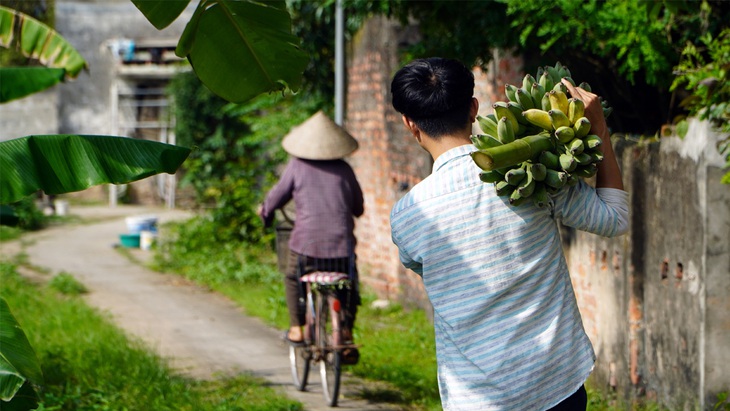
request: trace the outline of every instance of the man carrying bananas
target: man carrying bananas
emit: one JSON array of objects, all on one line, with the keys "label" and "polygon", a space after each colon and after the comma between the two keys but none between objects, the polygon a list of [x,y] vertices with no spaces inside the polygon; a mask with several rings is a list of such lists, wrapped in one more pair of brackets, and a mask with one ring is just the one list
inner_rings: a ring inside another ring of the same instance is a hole
[{"label": "man carrying bananas", "polygon": [[[593,368],[595,357],[590,341],[584,331],[562,248],[556,220],[578,229],[609,237],[624,234],[628,229],[628,195],[623,189],[621,174],[610,144],[602,144],[604,159],[598,166],[596,189],[582,181],[551,196],[548,207],[539,207],[531,203],[520,207],[512,207],[506,198],[497,196],[492,183],[484,183],[479,179],[480,170],[469,155],[476,150],[469,137],[478,111],[478,101],[473,97],[474,79],[471,71],[458,61],[437,58],[412,61],[396,73],[391,84],[392,104],[416,142],[434,158],[433,172],[395,204],[391,213],[392,240],[398,246],[401,263],[421,276],[434,310],[439,386],[443,408],[448,411],[477,410],[585,410],[587,401],[583,384]],[[598,96],[564,82],[572,96],[582,99],[594,133],[608,143],[609,134]]]}]

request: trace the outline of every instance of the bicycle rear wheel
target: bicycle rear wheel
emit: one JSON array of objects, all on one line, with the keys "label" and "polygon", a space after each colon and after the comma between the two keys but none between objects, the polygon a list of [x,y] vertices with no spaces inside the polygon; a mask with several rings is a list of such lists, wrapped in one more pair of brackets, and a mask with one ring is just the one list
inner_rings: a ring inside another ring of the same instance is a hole
[{"label": "bicycle rear wheel", "polygon": [[329,406],[335,407],[337,404],[339,393],[341,374],[341,350],[336,346],[338,338],[335,338],[340,329],[339,316],[335,313],[331,311],[330,299],[335,297],[326,293],[317,293],[317,300],[318,326],[318,346],[321,350],[320,369],[320,373],[324,397]]}]

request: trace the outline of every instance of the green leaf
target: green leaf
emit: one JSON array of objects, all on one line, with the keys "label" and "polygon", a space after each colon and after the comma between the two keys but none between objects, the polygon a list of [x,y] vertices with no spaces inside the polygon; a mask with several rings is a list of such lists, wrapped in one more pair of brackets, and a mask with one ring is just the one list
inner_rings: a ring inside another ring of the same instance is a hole
[{"label": "green leaf", "polygon": [[210,0],[196,10],[179,41],[177,52],[181,57],[187,57],[200,80],[214,93],[231,102],[244,102],[264,92],[284,90],[288,88],[295,91],[299,88],[303,72],[309,57],[298,48],[298,39],[291,32],[291,21],[283,1],[274,1],[262,3],[238,0]]},{"label": "green leaf", "polygon": [[24,332],[11,312],[7,303],[4,298],[0,297],[0,400],[8,402],[20,391],[22,386],[28,381],[38,384],[42,383],[43,377],[37,357]]},{"label": "green leaf", "polygon": [[167,0],[161,1],[139,0],[130,0],[158,30],[162,30],[174,21],[185,9],[189,3],[189,0]]},{"label": "green leaf", "polygon": [[31,67],[0,67],[0,103],[4,103],[16,99],[44,90],[64,80],[65,74],[65,70],[61,68]]},{"label": "green leaf", "polygon": [[87,64],[79,52],[74,49],[66,40],[50,27],[29,16],[9,8],[0,6],[0,45],[8,48],[18,46],[23,55],[40,61],[45,67],[65,69],[66,76],[70,78],[76,78],[81,71],[88,68]]},{"label": "green leaf", "polygon": [[39,190],[43,190],[46,194],[58,194],[83,190],[95,185],[108,183],[123,184],[161,173],[174,173],[190,153],[190,149],[153,141],[110,136],[76,135],[36,135],[0,142],[0,170],[3,170],[3,177],[0,181],[0,204],[12,203]]}]

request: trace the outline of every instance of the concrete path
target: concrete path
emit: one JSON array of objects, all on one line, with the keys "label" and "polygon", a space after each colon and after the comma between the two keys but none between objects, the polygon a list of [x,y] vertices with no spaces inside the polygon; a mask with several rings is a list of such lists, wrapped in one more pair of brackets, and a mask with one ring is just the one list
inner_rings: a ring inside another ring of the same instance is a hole
[{"label": "concrete path", "polygon": [[[264,378],[287,395],[303,403],[307,411],[331,410],[324,404],[317,367],[312,372],[307,392],[299,392],[292,386],[288,358],[288,348],[280,339],[280,331],[267,326],[258,320],[244,315],[240,309],[224,297],[192,284],[176,276],[159,274],[132,262],[114,248],[119,242],[118,235],[127,231],[124,217],[151,214],[157,216],[160,223],[190,216],[184,211],[123,206],[113,207],[78,207],[70,208],[70,213],[93,223],[50,228],[34,235],[25,249],[31,265],[48,269],[51,276],[63,271],[73,275],[90,290],[86,297],[89,304],[109,314],[118,325],[132,335],[139,337],[162,356],[169,359],[172,366],[195,378],[207,378],[219,374],[228,375],[245,371]],[[399,408],[356,400],[352,395],[363,388],[353,376],[345,374],[339,408],[345,410],[396,410]],[[131,249],[133,257],[143,260],[150,254],[147,250]],[[12,246],[6,244],[1,251],[5,257],[13,252]]]}]

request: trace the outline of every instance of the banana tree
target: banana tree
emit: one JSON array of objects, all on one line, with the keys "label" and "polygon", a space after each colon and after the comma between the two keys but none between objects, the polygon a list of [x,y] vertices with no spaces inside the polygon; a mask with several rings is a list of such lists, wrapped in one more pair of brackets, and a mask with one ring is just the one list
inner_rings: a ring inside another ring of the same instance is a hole
[{"label": "banana tree", "polygon": [[[0,204],[11,204],[39,190],[43,190],[48,194],[58,194],[81,190],[103,183],[124,184],[162,172],[174,173],[190,153],[190,149],[156,142],[112,136],[45,135],[24,137],[0,142]],[[14,47],[31,59],[36,60],[43,66],[0,68],[0,104],[43,90],[69,78],[74,79],[87,67],[86,61],[68,42],[48,26],[22,13],[0,6],[0,45],[7,48]],[[43,383],[42,372],[35,353],[21,327],[12,315],[4,299],[0,297],[0,408],[9,411],[36,409],[40,400],[35,387]]]},{"label": "banana tree", "polygon": [[[200,0],[176,45],[176,54],[180,57],[187,58],[199,79],[212,91],[226,100],[236,103],[244,102],[264,92],[290,90],[297,91],[301,84],[302,74],[308,62],[308,57],[299,47],[299,40],[291,32],[291,19],[284,0],[262,1],[236,0]],[[187,7],[191,0],[130,0],[155,27],[161,30],[177,19]]]},{"label": "banana tree", "polygon": [[23,67],[0,67],[0,104],[44,90],[62,81],[77,78],[82,71],[88,68],[86,61],[68,42],[55,31],[43,23],[29,16],[6,7],[0,6],[0,46],[7,48],[13,47],[19,50],[24,56],[40,62],[43,66]]}]

